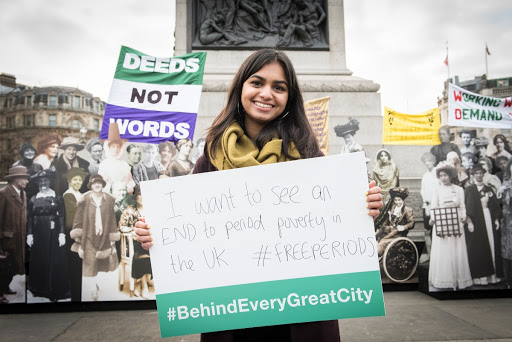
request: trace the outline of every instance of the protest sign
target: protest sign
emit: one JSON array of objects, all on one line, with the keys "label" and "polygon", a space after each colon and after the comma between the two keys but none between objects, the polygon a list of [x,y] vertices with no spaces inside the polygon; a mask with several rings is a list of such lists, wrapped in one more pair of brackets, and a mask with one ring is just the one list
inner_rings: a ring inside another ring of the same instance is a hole
[{"label": "protest sign", "polygon": [[432,109],[419,114],[410,114],[400,113],[388,107],[384,107],[383,130],[383,144],[402,145],[436,145],[441,143],[438,133],[441,121],[438,108]]},{"label": "protest sign", "polygon": [[329,120],[328,122],[329,114],[329,97],[323,97],[325,98],[314,99],[316,100],[305,101],[304,104],[306,115],[319,144],[320,148],[324,155],[328,155],[329,149]]},{"label": "protest sign", "polygon": [[450,83],[448,94],[448,125],[453,126],[493,128],[503,128],[508,129],[512,128],[512,97],[504,98],[496,98],[473,93],[455,85]]},{"label": "protest sign", "polygon": [[150,224],[154,243],[150,250],[161,332],[164,337],[251,327],[334,319],[385,315],[373,220],[367,214],[365,193],[368,187],[364,152],[318,158],[142,182],[141,186],[146,220]]},{"label": "protest sign", "polygon": [[121,138],[127,139],[131,141],[157,144],[169,140],[175,141],[186,138],[193,139],[194,132],[202,87],[202,83],[206,53],[198,52],[176,57],[157,57],[149,56],[136,50],[122,46],[119,58],[106,107],[100,134],[101,139],[108,139],[108,127],[110,123],[117,122],[120,129]]}]

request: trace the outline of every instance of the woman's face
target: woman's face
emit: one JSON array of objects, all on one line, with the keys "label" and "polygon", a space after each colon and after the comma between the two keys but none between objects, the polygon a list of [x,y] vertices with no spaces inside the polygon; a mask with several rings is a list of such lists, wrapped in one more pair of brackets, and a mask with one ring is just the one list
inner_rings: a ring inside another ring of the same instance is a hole
[{"label": "woman's face", "polygon": [[111,155],[114,157],[118,157],[120,154],[122,145],[117,143],[111,143],[109,146],[109,150]]},{"label": "woman's face", "polygon": [[394,204],[397,206],[402,206],[404,202],[404,200],[403,199],[399,197],[395,197],[394,200]]},{"label": "woman's face", "polygon": [[192,144],[191,142],[187,142],[182,145],[181,144],[180,153],[181,154],[185,156],[189,156],[192,149]]},{"label": "woman's face", "polygon": [[79,191],[83,183],[83,179],[81,176],[77,175],[70,179],[69,186],[75,191]]},{"label": "woman's face", "polygon": [[501,138],[497,138],[496,140],[496,144],[495,145],[498,152],[502,152],[503,151],[505,146],[504,142]]},{"label": "woman's face", "polygon": [[428,170],[432,170],[433,166],[434,168],[435,161],[431,159],[426,159],[424,163]]},{"label": "woman's face", "polygon": [[383,163],[387,163],[389,160],[388,154],[384,152],[381,152],[379,156],[379,160]]},{"label": "woman's face", "polygon": [[489,168],[486,162],[482,160],[482,161],[479,162],[480,166],[481,164],[483,168],[488,172],[489,172]]},{"label": "woman's face", "polygon": [[39,191],[42,192],[43,192],[49,189],[50,187],[50,183],[51,183],[49,178],[39,178],[37,184],[38,182]]},{"label": "woman's face", "polygon": [[204,153],[204,147],[205,143],[206,142],[202,141],[198,144],[197,143],[198,154],[201,155]]},{"label": "woman's face", "polygon": [[65,157],[69,160],[73,160],[76,156],[77,152],[77,150],[75,146],[69,146],[65,148],[64,153]]},{"label": "woman's face", "polygon": [[439,178],[442,184],[445,185],[449,185],[451,184],[451,180],[449,175],[445,172],[441,171],[439,173]]},{"label": "woman's face", "polygon": [[23,153],[23,158],[26,159],[30,160],[34,159],[36,151],[35,150],[31,148],[27,148]]},{"label": "woman's face", "polygon": [[152,161],[156,158],[157,153],[156,149],[152,148],[150,148],[145,150],[144,149],[143,154],[144,162],[147,163],[151,162]]},{"label": "woman's face", "polygon": [[58,152],[59,146],[57,143],[56,143],[49,145],[45,150],[45,154],[52,158],[56,156]]},{"label": "woman's face", "polygon": [[478,146],[477,148],[478,154],[482,157],[486,156],[487,146]]},{"label": "woman's face", "polygon": [[96,144],[94,145],[93,145],[90,152],[92,159],[96,161],[100,161],[102,156],[103,148],[100,144]]},{"label": "woman's face", "polygon": [[439,137],[442,143],[449,143],[450,139],[450,135],[449,131],[448,131],[444,129],[440,129],[439,132]]},{"label": "woman's face", "polygon": [[97,181],[95,181],[91,186],[91,190],[96,193],[97,193],[101,192],[103,188],[103,184],[101,182]]},{"label": "woman's face", "polygon": [[473,159],[468,157],[462,156],[462,164],[464,168],[468,170],[472,168],[474,165]]},{"label": "woman's face", "polygon": [[345,142],[345,144],[349,145],[353,143],[354,139],[352,134],[351,133],[347,133],[342,136]]},{"label": "woman's face", "polygon": [[283,67],[277,62],[271,62],[263,67],[248,78],[243,84],[241,95],[241,103],[245,112],[245,125],[260,130],[281,115],[286,107],[288,99],[288,86]]},{"label": "woman's face", "polygon": [[141,194],[139,194],[136,197],[136,201],[138,209],[139,208],[143,207],[142,197]]},{"label": "woman's face", "polygon": [[161,161],[163,162],[167,162],[171,160],[173,156],[173,154],[171,150],[168,146],[166,146],[160,151]]}]

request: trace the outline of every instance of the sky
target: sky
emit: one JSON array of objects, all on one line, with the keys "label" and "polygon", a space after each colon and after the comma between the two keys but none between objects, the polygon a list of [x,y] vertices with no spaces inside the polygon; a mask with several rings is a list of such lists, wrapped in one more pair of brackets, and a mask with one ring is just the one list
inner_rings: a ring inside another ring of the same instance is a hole
[{"label": "sky", "polygon": [[[461,80],[468,80],[486,73],[485,58],[485,44],[489,46],[488,66],[489,78],[512,77],[512,2],[508,0],[476,1],[472,0],[420,0],[416,1],[394,0],[344,0],[347,66],[356,76],[371,80],[380,85],[382,105],[403,113],[418,113],[437,107],[437,98],[442,95],[443,83],[448,76],[448,69],[444,63],[448,41],[450,76],[458,75]],[[46,86],[55,85],[77,87],[107,101],[121,45],[125,45],[154,56],[168,56],[172,54],[175,16],[173,0],[126,0],[119,2],[92,0],[85,1],[39,0],[18,0],[14,1],[0,1],[0,72],[16,75],[18,83],[34,86]]]}]

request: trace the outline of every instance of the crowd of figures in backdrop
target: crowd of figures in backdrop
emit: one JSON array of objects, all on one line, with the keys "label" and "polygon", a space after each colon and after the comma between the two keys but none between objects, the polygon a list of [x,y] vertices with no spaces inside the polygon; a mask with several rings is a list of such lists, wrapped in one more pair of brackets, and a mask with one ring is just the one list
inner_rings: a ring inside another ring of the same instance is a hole
[{"label": "crowd of figures in backdrop", "polygon": [[228,0],[224,1],[210,0],[199,0],[197,8],[197,29],[195,45],[199,47],[216,46],[229,46],[244,45],[258,46],[258,41],[270,37],[275,45],[282,48],[291,47],[298,47],[305,48],[312,47],[327,48],[327,41],[324,28],[327,18],[324,1],[288,0],[267,0],[263,1],[241,0]]},{"label": "crowd of figures in backdrop", "polygon": [[[430,151],[421,156],[421,160],[427,169],[421,180],[421,195],[423,202],[423,222],[425,230],[426,257],[421,261],[429,263],[429,285],[431,291],[470,289],[476,289],[492,285],[496,288],[510,288],[512,284],[512,154],[507,137],[502,134],[495,135],[492,140],[495,152],[491,153],[487,151],[491,141],[487,136],[475,137],[471,131],[463,129],[458,132],[463,144],[458,146],[450,141],[450,127],[440,127],[439,134],[441,144],[433,146]],[[404,201],[409,191],[399,185],[399,170],[388,150],[382,149],[377,152],[376,162],[368,178],[375,180],[382,190],[384,205],[379,216],[375,221],[377,233],[379,257],[388,243],[394,239],[405,236],[410,229],[414,228],[415,222],[411,208],[405,205]],[[354,137],[359,128],[357,119],[349,118],[349,122],[335,127],[336,134],[345,140],[341,153],[364,152],[364,148],[356,142]]]},{"label": "crowd of figures in backdrop", "polygon": [[[146,299],[154,299],[153,283],[149,254],[141,246],[134,233],[134,225],[144,212],[139,186],[141,181],[191,174],[195,162],[204,151],[204,139],[198,139],[196,153],[192,155],[194,145],[190,139],[183,139],[176,142],[165,142],[158,145],[129,143],[119,137],[118,125],[111,125],[107,141],[93,138],[85,143],[74,137],[62,137],[52,134],[41,137],[36,148],[29,142],[23,144],[19,151],[20,158],[9,170],[7,186],[0,190],[0,288],[0,303],[19,302],[80,301]],[[26,297],[12,288],[25,289],[26,282]]]}]

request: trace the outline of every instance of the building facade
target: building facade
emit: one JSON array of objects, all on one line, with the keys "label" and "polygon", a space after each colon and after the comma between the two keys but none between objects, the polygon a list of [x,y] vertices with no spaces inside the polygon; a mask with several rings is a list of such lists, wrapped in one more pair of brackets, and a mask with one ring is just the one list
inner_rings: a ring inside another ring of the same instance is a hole
[{"label": "building facade", "polygon": [[45,87],[33,87],[17,84],[15,76],[2,73],[0,77],[0,179],[2,179],[10,166],[19,159],[18,150],[23,143],[30,142],[36,147],[41,136],[50,133],[55,133],[62,137],[69,136],[75,136],[84,141],[99,135],[105,104],[100,98],[78,88],[57,86]]}]

